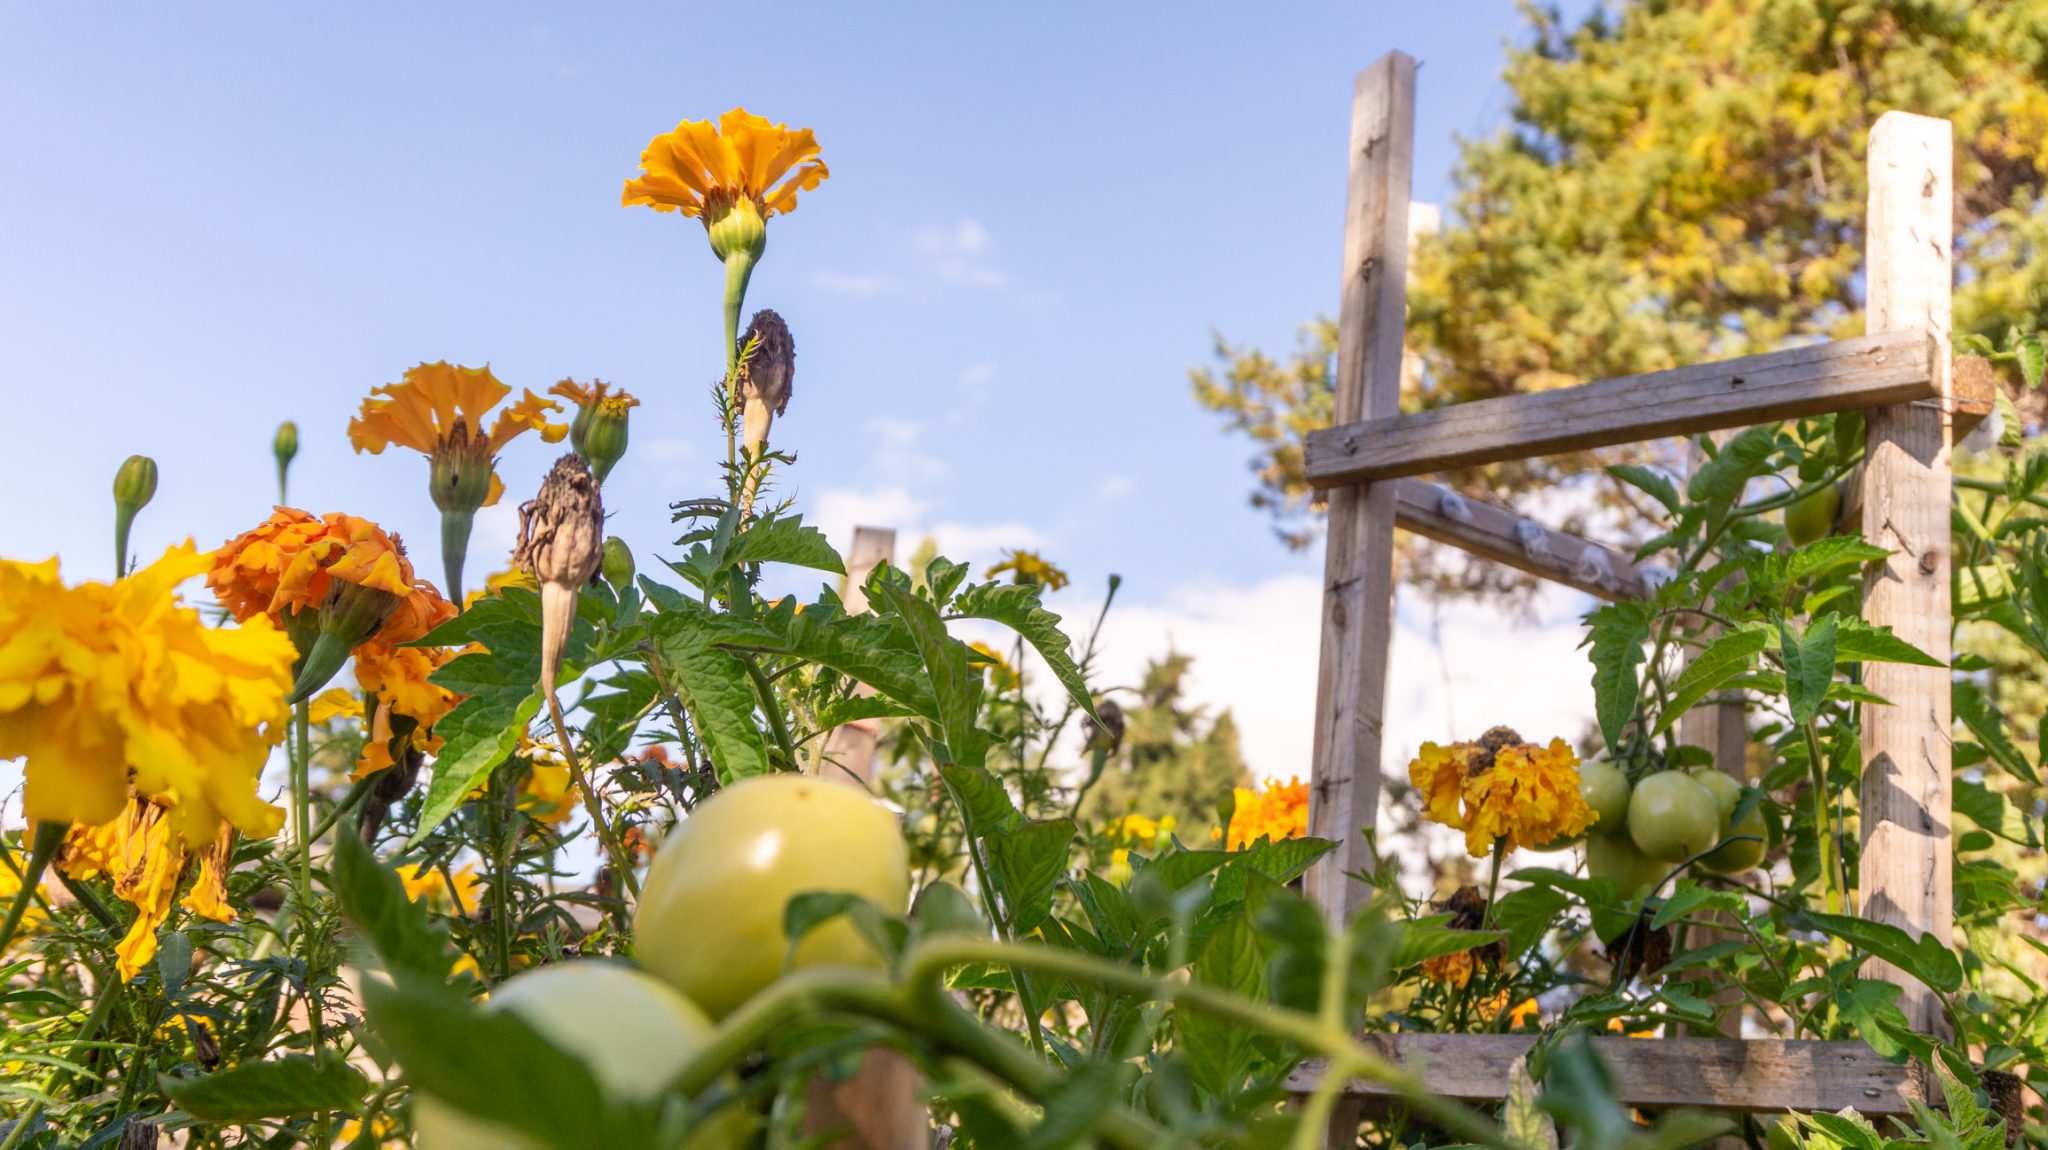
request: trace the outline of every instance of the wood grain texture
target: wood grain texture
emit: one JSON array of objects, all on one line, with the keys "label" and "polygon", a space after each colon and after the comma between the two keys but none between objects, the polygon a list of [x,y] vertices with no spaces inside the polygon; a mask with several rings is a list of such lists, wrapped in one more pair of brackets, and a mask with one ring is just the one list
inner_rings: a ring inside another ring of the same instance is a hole
[{"label": "wood grain texture", "polygon": [[1861,337],[1541,392],[1509,395],[1369,421],[1347,419],[1340,408],[1335,426],[1308,435],[1305,470],[1309,483],[1323,488],[1750,425],[1780,419],[1938,397],[1941,379],[1934,342],[1920,331],[1883,331]]},{"label": "wood grain texture", "polygon": [[[1729,1112],[1835,1111],[1850,1106],[1866,1116],[1911,1115],[1910,1102],[1922,1098],[1920,1081],[1913,1069],[1884,1060],[1861,1041],[1759,1040],[1682,1037],[1639,1039],[1601,1037],[1590,1040],[1612,1074],[1619,1102],[1642,1107],[1682,1106]],[[1366,1043],[1421,1076],[1430,1091],[1464,1102],[1492,1102],[1506,1096],[1511,1066],[1534,1046],[1535,1035],[1447,1034],[1417,1033],[1367,1035]],[[1321,1081],[1324,1063],[1313,1059],[1296,1068],[1287,1081],[1289,1091],[1307,1092]],[[1391,1093],[1379,1083],[1355,1079],[1345,1085],[1347,1094],[1384,1098]]]},{"label": "wood grain texture", "polygon": [[[873,761],[878,747],[880,726],[877,720],[859,720],[838,726],[826,738],[823,759],[818,765],[819,772],[870,785],[873,780]],[[871,608],[862,587],[870,573],[879,564],[893,562],[897,535],[893,528],[856,526],[851,546],[845,558],[846,580],[842,601],[848,613],[865,613]],[[855,688],[857,694],[873,695],[873,688],[858,683]]]},{"label": "wood grain texture", "polygon": [[[1948,669],[1874,663],[1865,666],[1866,685],[1893,705],[1863,707],[1859,890],[1862,917],[1952,941],[1951,685]],[[1947,404],[1898,404],[1869,411],[1860,504],[1863,537],[1893,552],[1865,583],[1863,616],[1946,663],[1951,655],[1951,427]],[[1947,121],[1891,111],[1880,118],[1870,135],[1866,271],[1868,332],[1928,333],[1937,343],[1938,391],[1946,397],[1951,319],[1953,182],[1951,126]],[[1917,980],[1875,961],[1865,971],[1902,986],[1901,1006],[1916,1029],[1937,1033],[1946,1024],[1939,997]]]},{"label": "wood grain texture", "polygon": [[1395,479],[1397,525],[1408,531],[1608,601],[1640,597],[1647,593],[1641,573],[1624,553],[1564,532],[1552,530],[1508,509],[1463,496],[1444,487],[1416,478]]},{"label": "wood grain texture", "polygon": [[[1379,801],[1386,676],[1392,628],[1395,489],[1385,485],[1339,488],[1330,492],[1317,699],[1309,810],[1309,833],[1339,843],[1307,874],[1306,892],[1333,922],[1346,921],[1362,893],[1360,884],[1344,875],[1362,865],[1363,830],[1374,827]],[[1338,422],[1383,419],[1397,414],[1404,342],[1409,200],[1413,159],[1416,62],[1399,52],[1387,54],[1358,76],[1354,88],[1334,416]]]}]

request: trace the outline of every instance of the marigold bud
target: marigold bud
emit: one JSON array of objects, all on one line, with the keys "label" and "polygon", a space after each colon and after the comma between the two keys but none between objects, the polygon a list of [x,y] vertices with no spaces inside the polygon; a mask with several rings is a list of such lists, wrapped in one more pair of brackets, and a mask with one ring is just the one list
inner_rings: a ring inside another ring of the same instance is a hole
[{"label": "marigold bud", "polygon": [[602,576],[615,590],[623,592],[626,587],[632,584],[636,574],[636,561],[626,542],[615,536],[607,536],[604,541],[601,565]]},{"label": "marigold bud", "polygon": [[585,460],[571,453],[555,461],[537,497],[520,507],[520,533],[513,557],[514,564],[532,573],[540,581],[543,612],[541,686],[551,695],[574,620],[579,589],[600,571],[603,552],[603,510],[597,482]]},{"label": "marigold bud", "polygon": [[158,481],[158,468],[154,460],[144,455],[131,455],[119,468],[113,484],[113,494],[117,506],[131,512],[138,511],[151,501],[156,490]]},{"label": "marigold bud", "polygon": [[299,449],[298,430],[294,421],[285,421],[279,425],[273,440],[273,453],[275,457],[279,487],[279,504],[288,503],[288,470]]},{"label": "marigold bud", "polygon": [[758,206],[750,196],[716,197],[704,208],[703,219],[714,255],[721,261],[728,261],[737,255],[746,257],[750,262],[758,260],[765,250],[766,236],[765,221]]}]

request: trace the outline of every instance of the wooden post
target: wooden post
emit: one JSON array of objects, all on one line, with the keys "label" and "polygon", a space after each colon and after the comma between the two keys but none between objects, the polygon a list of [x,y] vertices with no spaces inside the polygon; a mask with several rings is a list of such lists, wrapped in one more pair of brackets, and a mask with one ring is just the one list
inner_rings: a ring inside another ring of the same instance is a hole
[{"label": "wooden post", "polygon": [[[873,782],[873,760],[879,739],[879,727],[875,720],[861,720],[841,725],[827,736],[819,771],[856,779],[865,785]],[[857,526],[846,560],[847,576],[842,601],[848,614],[869,611],[869,604],[862,585],[878,564],[894,562],[895,529]],[[862,694],[872,694],[872,689],[861,683],[856,689]]]},{"label": "wooden post", "polygon": [[[1339,930],[1358,900],[1357,884],[1344,874],[1363,865],[1363,832],[1375,826],[1379,799],[1387,665],[1393,624],[1393,536],[1397,517],[1394,483],[1333,488],[1329,495],[1326,563],[1308,832],[1339,844],[1306,875],[1306,891]],[[1406,277],[1417,63],[1404,53],[1392,51],[1355,78],[1333,423],[1339,424],[1397,415],[1404,350]],[[1325,1145],[1347,1149],[1356,1145],[1360,1108],[1357,1099],[1344,1098],[1332,1114]]]},{"label": "wooden post", "polygon": [[[1379,800],[1386,675],[1392,624],[1395,485],[1384,483],[1332,489],[1329,499],[1326,565],[1309,819],[1311,834],[1340,844],[1309,872],[1306,889],[1335,924],[1346,921],[1357,897],[1354,883],[1342,876],[1361,865],[1362,830],[1374,826]],[[1404,339],[1408,216],[1413,147],[1416,65],[1412,57],[1393,51],[1373,64],[1355,80],[1338,356],[1333,418],[1337,424],[1397,414]]]},{"label": "wooden post", "polygon": [[[1869,133],[1866,332],[1922,330],[1937,340],[1942,399],[1871,409],[1867,418],[1867,458],[1862,477],[1862,527],[1865,538],[1894,552],[1865,587],[1863,616],[1945,663],[1951,658],[1950,548],[1951,430],[1947,406],[1951,324],[1953,182],[1951,124],[1943,120],[1890,111]],[[1892,704],[1863,706],[1860,887],[1862,917],[1932,934],[1945,946],[1952,940],[1951,684],[1948,669],[1878,663],[1866,665],[1866,686]],[[1902,986],[1901,1006],[1914,1028],[1935,1034],[1945,1027],[1940,998],[1917,980],[1875,960],[1867,969]]]}]

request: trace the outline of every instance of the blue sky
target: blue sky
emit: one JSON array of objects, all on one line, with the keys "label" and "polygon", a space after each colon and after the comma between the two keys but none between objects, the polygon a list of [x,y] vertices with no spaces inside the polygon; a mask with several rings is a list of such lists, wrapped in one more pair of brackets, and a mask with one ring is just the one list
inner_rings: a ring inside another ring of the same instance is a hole
[{"label": "blue sky", "polygon": [[[1005,546],[1040,545],[1094,598],[1109,571],[1123,574],[1130,622],[1113,633],[1123,668],[1175,641],[1214,664],[1204,694],[1247,710],[1243,673],[1284,656],[1286,684],[1313,683],[1315,555],[1288,554],[1246,503],[1248,450],[1189,398],[1187,368],[1207,360],[1211,329],[1276,350],[1336,302],[1351,76],[1394,47],[1422,60],[1416,197],[1444,199],[1458,135],[1499,125],[1503,42],[1521,32],[1511,0],[1426,5],[766,5],[751,29],[705,5],[0,6],[0,320],[0,447],[14,480],[0,507],[0,556],[63,554],[69,578],[103,577],[110,567],[108,482],[131,451],[158,458],[163,485],[134,533],[145,558],[189,534],[209,546],[261,519],[274,497],[269,436],[288,417],[302,428],[292,501],[315,512],[344,509],[403,531],[427,575],[440,580],[424,461],[405,451],[351,455],[344,426],[365,393],[423,359],[489,364],[514,388],[601,376],[639,395],[631,451],[605,492],[615,525],[647,562],[671,539],[666,502],[713,490],[718,440],[705,393],[720,370],[717,269],[698,223],[617,203],[650,136],[736,105],[816,130],[834,175],[789,218],[777,218],[748,302],[783,312],[799,346],[796,396],[773,441],[801,458],[784,485],[834,533],[879,519],[984,560]],[[505,452],[506,505],[480,523],[470,581],[502,564],[512,515],[556,451],[528,436]],[[1264,769],[1306,772],[1305,733],[1254,755]],[[1299,728],[1297,701],[1268,723]]]}]

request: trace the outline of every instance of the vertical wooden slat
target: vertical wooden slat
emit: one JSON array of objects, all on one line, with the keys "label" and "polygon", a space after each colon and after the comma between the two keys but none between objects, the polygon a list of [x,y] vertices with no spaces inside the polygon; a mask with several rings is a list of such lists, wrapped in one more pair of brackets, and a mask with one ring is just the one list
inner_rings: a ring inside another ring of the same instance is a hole
[{"label": "vertical wooden slat", "polygon": [[[1309,817],[1311,834],[1340,843],[1308,874],[1307,891],[1333,920],[1343,921],[1358,898],[1357,883],[1342,876],[1361,865],[1362,829],[1374,825],[1379,799],[1387,658],[1392,624],[1395,484],[1332,489],[1329,496],[1326,566]],[[1357,76],[1354,93],[1334,418],[1339,424],[1397,414],[1404,339],[1408,217],[1414,132],[1415,60],[1394,51]]]},{"label": "vertical wooden slat", "polygon": [[[879,725],[875,720],[862,720],[845,724],[833,730],[827,737],[819,772],[858,780],[864,784],[872,783],[874,756],[878,745]],[[848,613],[864,613],[870,609],[862,585],[878,564],[893,562],[897,534],[893,528],[857,526],[845,562],[847,574],[842,601]],[[861,683],[855,688],[860,694],[873,694],[872,689]]]},{"label": "vertical wooden slat", "polygon": [[[1396,512],[1395,483],[1334,488],[1329,492],[1326,565],[1309,810],[1309,832],[1340,844],[1306,875],[1306,892],[1340,929],[1359,898],[1358,884],[1344,875],[1364,864],[1362,831],[1375,825],[1379,799],[1387,665],[1393,624],[1393,540]],[[1416,61],[1393,51],[1359,74],[1354,84],[1338,354],[1333,424],[1397,415],[1404,348],[1408,221],[1413,157]],[[1360,1108],[1357,1098],[1339,1099],[1325,1145],[1347,1149],[1356,1145]]]},{"label": "vertical wooden slat", "polygon": [[[1893,705],[1863,707],[1860,891],[1862,917],[1934,935],[1946,946],[1952,935],[1951,713],[1949,672],[1945,669],[1870,663],[1866,685]],[[1946,663],[1951,654],[1950,549],[1951,433],[1945,400],[1872,409],[1867,418],[1868,455],[1862,478],[1862,527],[1865,538],[1894,552],[1865,587],[1864,616]],[[1935,337],[1945,398],[1950,361],[1953,191],[1951,125],[1943,120],[1890,111],[1870,131],[1866,332],[1920,329]],[[1900,1004],[1916,1029],[1935,1033],[1945,1024],[1939,998],[1916,979],[1873,961],[1872,972],[1902,985]]]}]

